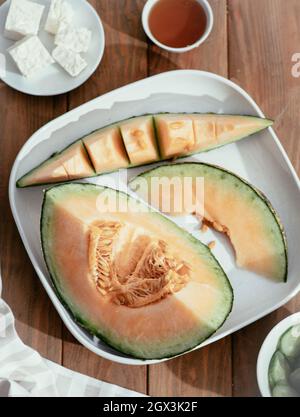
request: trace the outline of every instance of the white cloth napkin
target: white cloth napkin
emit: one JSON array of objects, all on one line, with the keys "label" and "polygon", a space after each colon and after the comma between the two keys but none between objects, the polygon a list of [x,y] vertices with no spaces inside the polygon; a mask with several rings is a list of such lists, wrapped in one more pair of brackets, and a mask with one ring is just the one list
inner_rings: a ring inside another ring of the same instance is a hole
[{"label": "white cloth napkin", "polygon": [[1,275],[0,278],[0,397],[134,397],[143,395],[114,385],[103,382],[69,370],[42,358],[38,353],[24,344],[16,333],[14,317],[9,307],[1,298]]}]

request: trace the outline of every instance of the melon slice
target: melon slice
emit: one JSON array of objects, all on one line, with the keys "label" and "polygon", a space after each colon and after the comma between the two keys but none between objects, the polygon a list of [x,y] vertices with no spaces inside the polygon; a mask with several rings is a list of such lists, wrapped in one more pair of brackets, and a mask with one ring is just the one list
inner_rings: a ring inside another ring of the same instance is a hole
[{"label": "melon slice", "polygon": [[[247,269],[256,273],[273,279],[277,281],[287,281],[287,252],[286,239],[278,216],[269,202],[260,192],[245,181],[230,172],[215,166],[202,163],[183,163],[163,166],[145,173],[132,180],[130,186],[141,197],[148,200],[151,204],[163,210],[171,205],[165,199],[174,199],[178,194],[168,190],[169,186],[165,179],[181,178],[184,185],[183,178],[192,178],[191,186],[193,194],[196,189],[194,185],[197,178],[202,178],[204,182],[204,193],[194,194],[194,208],[189,212],[192,213],[203,204],[203,215],[205,220],[212,225],[215,229],[228,235],[235,250],[237,266]],[[160,178],[164,178],[164,187],[155,188],[160,191],[152,192],[151,182]]]},{"label": "melon slice", "polygon": [[64,150],[60,153],[56,154],[45,162],[40,165],[21,178],[17,183],[17,186],[21,188],[36,185],[41,185],[59,182],[63,182],[91,176],[95,175],[95,173],[85,149],[81,140],[79,140]]},{"label": "melon slice", "polygon": [[153,120],[153,116],[144,116],[131,119],[120,123],[120,128],[124,143],[132,165],[139,165],[154,162],[159,160],[159,155],[157,147]]},{"label": "melon slice", "polygon": [[[49,189],[45,194],[41,225],[42,244],[46,262],[56,288],[62,300],[80,324],[118,350],[139,358],[150,359],[170,357],[194,348],[210,336],[223,324],[231,310],[233,299],[232,289],[224,272],[208,248],[168,219],[125,194],[109,189],[89,184],[66,184]],[[121,207],[127,206],[127,210],[113,210],[113,204],[117,201]]]},{"label": "melon slice", "polygon": [[234,142],[258,132],[272,125],[272,120],[249,116],[229,115],[218,115],[210,114],[196,115],[191,115],[193,123],[195,138],[195,145],[192,152],[196,152],[205,151]]},{"label": "melon slice", "polygon": [[163,114],[155,116],[155,124],[159,141],[160,151],[163,159],[168,159],[180,156],[185,154],[189,154],[194,148],[195,141],[193,125],[193,121],[189,115],[181,114]]},{"label": "melon slice", "polygon": [[119,129],[117,125],[112,125],[94,132],[82,139],[97,174],[113,171],[119,169],[129,167],[129,161],[127,155]]},{"label": "melon slice", "polygon": [[205,151],[219,147],[241,139],[258,132],[272,125],[272,120],[249,116],[208,114],[162,114],[155,116],[155,121],[160,149],[163,159],[168,159],[191,154]]},{"label": "melon slice", "polygon": [[[156,162],[161,159],[171,159],[209,150],[243,138],[270,126],[272,121],[260,118],[248,116],[233,116],[205,114],[161,114],[154,116],[145,116],[133,118],[102,129],[82,139],[89,156],[82,147],[82,141],[78,142],[44,163],[20,179],[17,183],[18,188],[44,183],[63,182],[94,175],[93,167],[97,174],[102,174],[130,166],[137,166]],[[65,165],[65,158],[71,158],[70,164]],[[73,151],[76,156],[70,155]]]}]

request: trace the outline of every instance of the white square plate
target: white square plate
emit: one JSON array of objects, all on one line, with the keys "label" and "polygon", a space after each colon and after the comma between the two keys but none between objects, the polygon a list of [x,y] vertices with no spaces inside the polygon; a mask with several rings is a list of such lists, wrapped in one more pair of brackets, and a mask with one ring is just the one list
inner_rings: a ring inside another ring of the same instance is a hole
[{"label": "white square plate", "polygon": [[[58,150],[62,149],[75,140],[97,128],[122,119],[147,113],[168,112],[211,112],[263,116],[261,111],[248,94],[235,84],[219,76],[210,73],[198,71],[173,71],[149,78],[118,89],[87,103],[49,123],[36,132],[26,143],[17,158],[11,173],[9,194],[12,211],[26,249],[41,281],[62,319],[73,335],[85,346],[94,352],[113,361],[129,364],[157,363],[161,361],[141,361],[121,354],[90,335],[77,324],[59,301],[55,293],[43,259],[40,242],[40,216],[44,187],[25,189],[17,189],[15,184],[18,178]],[[281,218],[286,230],[289,246],[289,275],[287,283],[275,283],[255,274],[236,268],[231,248],[227,241],[212,231],[200,236],[199,227],[190,222],[187,229],[206,243],[212,240],[219,240],[214,253],[227,273],[234,289],[235,299],[233,311],[224,325],[216,334],[203,344],[209,344],[251,323],[283,305],[300,291],[300,265],[299,248],[300,224],[299,219],[300,205],[299,180],[280,143],[272,129],[269,129],[240,142],[182,160],[203,161],[219,165],[235,172],[259,188],[268,196]],[[117,174],[110,174],[84,181],[111,186],[127,191],[127,179]],[[148,168],[147,166],[128,170],[129,179]]]}]

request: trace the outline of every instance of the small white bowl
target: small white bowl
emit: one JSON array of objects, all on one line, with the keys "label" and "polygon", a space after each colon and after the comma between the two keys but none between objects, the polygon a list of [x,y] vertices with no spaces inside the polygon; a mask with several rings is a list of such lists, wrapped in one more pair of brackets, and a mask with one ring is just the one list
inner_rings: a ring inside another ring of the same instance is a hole
[{"label": "small white bowl", "polygon": [[257,379],[260,391],[263,397],[272,397],[271,391],[269,385],[268,374],[270,361],[277,348],[278,343],[281,336],[292,326],[300,324],[300,311],[288,317],[277,324],[271,331],[266,338],[261,348],[258,356],[257,365]]},{"label": "small white bowl", "polygon": [[207,22],[206,28],[203,34],[196,42],[192,44],[182,48],[178,48],[170,47],[161,43],[155,38],[151,32],[149,25],[149,16],[153,7],[159,0],[148,0],[145,5],[143,10],[142,17],[142,22],[144,30],[146,34],[152,41],[154,43],[161,48],[165,50],[170,52],[181,53],[187,52],[193,49],[198,47],[200,45],[207,39],[210,34],[212,30],[214,21],[213,12],[211,7],[207,0],[196,0],[203,8],[206,14]]}]

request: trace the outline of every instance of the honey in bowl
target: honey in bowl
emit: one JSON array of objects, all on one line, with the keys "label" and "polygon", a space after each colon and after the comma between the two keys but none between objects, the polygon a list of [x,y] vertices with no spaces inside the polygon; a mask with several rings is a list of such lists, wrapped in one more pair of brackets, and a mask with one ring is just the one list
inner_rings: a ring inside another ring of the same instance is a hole
[{"label": "honey in bowl", "polygon": [[183,48],[191,45],[198,41],[203,35],[207,26],[207,17],[205,11],[201,5],[197,0],[159,0],[153,7],[149,16],[149,27],[153,37],[163,45],[174,48]]}]

